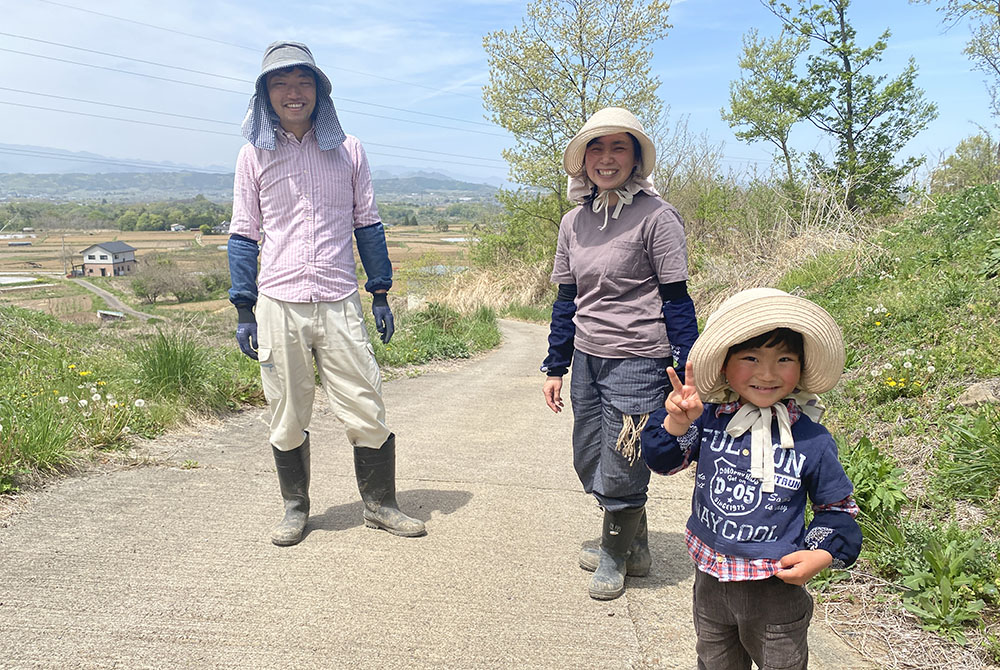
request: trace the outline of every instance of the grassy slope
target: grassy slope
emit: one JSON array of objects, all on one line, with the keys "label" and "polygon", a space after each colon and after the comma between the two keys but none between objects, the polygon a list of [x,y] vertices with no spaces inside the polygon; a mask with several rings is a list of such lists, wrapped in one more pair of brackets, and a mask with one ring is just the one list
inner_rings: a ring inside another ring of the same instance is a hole
[{"label": "grassy slope", "polygon": [[[1000,238],[997,234],[1000,193],[990,186],[941,199],[933,211],[895,225],[862,248],[820,256],[783,276],[779,288],[800,293],[827,308],[842,327],[848,352],[847,370],[841,384],[825,398],[830,408],[824,423],[843,440],[841,455],[863,501],[862,527],[866,530],[866,544],[860,568],[888,581],[876,587],[898,614],[920,610],[922,626],[958,642],[973,641],[970,664],[952,667],[978,667],[978,659],[1000,656],[996,642],[998,610],[997,587],[1000,582],[997,523],[1000,517],[996,486],[1000,480],[1000,416],[988,407],[966,407],[958,400],[975,382],[1000,383],[1000,278]],[[969,425],[974,433],[964,443],[959,437]],[[922,647],[915,655],[931,653]]]}]

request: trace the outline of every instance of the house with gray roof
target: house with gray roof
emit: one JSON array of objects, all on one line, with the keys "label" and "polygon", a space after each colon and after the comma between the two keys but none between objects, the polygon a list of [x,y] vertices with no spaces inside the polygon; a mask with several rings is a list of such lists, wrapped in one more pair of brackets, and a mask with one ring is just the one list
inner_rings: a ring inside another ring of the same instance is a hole
[{"label": "house with gray roof", "polygon": [[123,242],[114,241],[96,244],[83,250],[83,276],[122,276],[134,273],[137,266],[135,255],[135,248]]}]

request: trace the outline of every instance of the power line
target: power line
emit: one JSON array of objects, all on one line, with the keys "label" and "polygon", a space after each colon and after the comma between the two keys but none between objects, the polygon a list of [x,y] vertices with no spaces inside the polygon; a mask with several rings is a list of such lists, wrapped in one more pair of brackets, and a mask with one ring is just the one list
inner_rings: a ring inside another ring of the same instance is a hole
[{"label": "power line", "polygon": [[[4,32],[0,32],[0,35],[89,53],[175,70],[235,81],[252,86],[254,82],[250,80],[198,70],[107,52],[90,49],[82,47]],[[482,125],[496,128],[496,124],[482,121],[472,121],[460,118],[413,110],[359,100],[347,98],[338,95],[338,100],[377,107],[391,110],[477,125]],[[24,52],[21,53],[38,57],[46,57]],[[227,89],[217,89],[225,91],[234,92]],[[76,63],[83,65],[89,65],[84,63]],[[246,95],[243,91],[237,92]]]},{"label": "power line", "polygon": [[[233,122],[194,116],[177,114],[155,110],[121,105],[52,94],[48,94],[0,86],[0,91],[7,91],[74,102],[79,102],[95,105],[153,114],[159,114],[231,126],[237,126]],[[379,146],[394,149],[462,158],[506,164],[503,160],[490,158],[393,145],[381,144],[373,142],[365,141],[364,146]],[[151,125],[163,125],[150,122],[99,115],[90,114],[73,110],[66,110],[49,107],[44,107],[6,101],[0,101],[0,104],[4,104],[65,113],[82,115],[111,120],[120,120],[132,123]],[[239,133],[224,133],[195,128],[169,125],[163,127],[202,132],[239,136]]]},{"label": "power line", "polygon": [[190,167],[178,167],[174,168],[161,165],[138,162],[128,162],[100,157],[91,158],[44,152],[43,151],[5,148],[0,148],[0,153],[14,155],[47,158],[70,161],[116,165],[126,167],[138,167],[159,170],[169,172],[192,172],[225,175],[233,173]]},{"label": "power line", "polygon": [[[211,42],[240,49],[251,51],[257,54],[262,53],[260,48],[229,42],[148,23],[96,11],[51,0],[35,0],[38,2],[42,2],[129,23],[184,36]],[[442,93],[474,99],[479,97],[408,81],[395,79],[374,74],[331,65],[323,69],[337,70],[400,84],[411,86]]]},{"label": "power line", "polygon": [[[0,51],[12,53],[104,70],[152,79],[241,95],[246,95],[244,91],[240,91],[153,75],[115,68],[76,61],[0,47]],[[346,111],[373,117],[458,131],[502,137],[507,137],[499,133],[490,132],[431,123],[374,114],[367,112],[355,110],[349,110],[341,107],[339,111]],[[413,111],[342,98],[341,99],[353,102],[400,111],[427,116],[438,117],[439,115]],[[468,123],[474,123],[457,119],[453,119]],[[441,117],[450,119],[453,117]]]}]

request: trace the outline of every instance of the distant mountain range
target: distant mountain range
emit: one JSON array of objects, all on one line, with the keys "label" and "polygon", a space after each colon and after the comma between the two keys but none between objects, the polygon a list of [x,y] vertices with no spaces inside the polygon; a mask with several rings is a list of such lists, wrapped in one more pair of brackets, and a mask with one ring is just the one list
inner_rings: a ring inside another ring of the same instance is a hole
[{"label": "distant mountain range", "polygon": [[[120,160],[85,152],[71,152],[36,146],[0,144],[0,200],[23,199],[67,200],[76,201],[103,200],[116,202],[186,199],[200,194],[210,200],[224,202],[232,198],[233,173],[224,167],[201,168],[173,163]],[[376,196],[381,201],[405,199],[426,202],[464,198],[479,200],[492,199],[502,180],[496,179],[494,184],[474,183],[440,171],[426,171],[386,165],[373,171],[373,179]]]}]

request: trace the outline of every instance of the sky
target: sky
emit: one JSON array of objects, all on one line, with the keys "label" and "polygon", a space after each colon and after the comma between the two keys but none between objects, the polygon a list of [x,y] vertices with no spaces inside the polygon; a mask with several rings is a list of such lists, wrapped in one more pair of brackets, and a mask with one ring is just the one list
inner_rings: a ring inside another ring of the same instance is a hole
[{"label": "sky", "polygon": [[[0,0],[0,143],[96,153],[127,163],[166,161],[212,171],[230,171],[243,140],[238,132],[266,44],[279,39],[305,42],[333,83],[333,96],[343,128],[363,141],[373,169],[401,167],[440,171],[468,180],[498,183],[508,176],[500,151],[514,144],[507,131],[488,122],[480,91],[488,80],[488,61],[482,43],[485,34],[521,26],[526,0],[354,0],[350,2],[217,0]],[[659,95],[669,107],[670,122],[685,120],[689,130],[722,147],[723,168],[738,171],[770,169],[773,152],[768,144],[747,145],[737,139],[719,111],[728,104],[730,83],[738,78],[743,35],[753,27],[763,36],[777,36],[780,22],[756,0],[673,0],[668,35],[653,46],[652,71],[660,79]],[[931,165],[952,151],[960,140],[993,125],[983,78],[962,52],[969,32],[964,25],[946,30],[933,7],[900,0],[854,0],[848,14],[861,45],[870,46],[887,27],[892,31],[888,50],[873,72],[896,76],[913,56],[919,68],[917,83],[938,107],[939,117],[905,148],[906,155],[926,155]],[[791,135],[793,148],[829,152],[823,138],[801,123]]]}]

